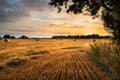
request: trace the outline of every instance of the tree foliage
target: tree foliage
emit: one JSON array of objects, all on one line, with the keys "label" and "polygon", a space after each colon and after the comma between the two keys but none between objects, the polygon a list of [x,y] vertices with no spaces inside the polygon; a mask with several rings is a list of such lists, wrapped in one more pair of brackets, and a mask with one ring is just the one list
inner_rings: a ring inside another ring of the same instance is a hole
[{"label": "tree foliage", "polygon": [[0,41],[2,39],[0,35]]},{"label": "tree foliage", "polygon": [[[106,29],[111,33],[113,34],[115,40],[117,40],[120,44],[120,0],[51,0],[49,4],[52,6],[56,7],[58,8],[58,12],[60,12],[62,10],[62,6],[65,6],[66,12],[69,13],[79,14],[85,11],[87,11],[91,13],[91,16],[98,17],[98,14],[101,18],[102,20]],[[102,14],[103,15],[99,15],[98,12],[100,9]],[[83,10],[84,9],[86,10]]]},{"label": "tree foliage", "polygon": [[17,37],[13,36],[7,34],[2,37],[5,39],[15,39]]},{"label": "tree foliage", "polygon": [[8,39],[12,37],[9,35],[4,35],[3,38]]},{"label": "tree foliage", "polygon": [[28,39],[30,38],[24,35],[23,34],[20,38],[19,36],[19,39]]},{"label": "tree foliage", "polygon": [[61,36],[52,36],[53,39],[94,39],[92,40],[97,39],[107,39],[111,37],[109,36],[101,36],[97,34],[92,34],[90,35],[76,35],[72,36],[74,35]]}]

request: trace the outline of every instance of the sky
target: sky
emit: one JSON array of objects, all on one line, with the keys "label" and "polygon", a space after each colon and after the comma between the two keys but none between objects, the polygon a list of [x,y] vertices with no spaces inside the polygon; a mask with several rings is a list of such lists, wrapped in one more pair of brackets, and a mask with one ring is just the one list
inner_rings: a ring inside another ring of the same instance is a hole
[{"label": "sky", "polygon": [[59,12],[58,14],[57,9],[50,6],[48,4],[50,0],[0,0],[0,34],[1,36],[6,34],[15,35],[13,36],[18,36],[25,35],[31,37],[50,37],[56,35],[86,35],[95,33],[101,35],[108,35],[107,31],[105,30],[101,20],[97,18],[95,19],[91,19],[93,18],[89,15],[81,14],[77,15],[71,14],[73,13],[67,14],[66,11],[63,9],[60,14]]}]

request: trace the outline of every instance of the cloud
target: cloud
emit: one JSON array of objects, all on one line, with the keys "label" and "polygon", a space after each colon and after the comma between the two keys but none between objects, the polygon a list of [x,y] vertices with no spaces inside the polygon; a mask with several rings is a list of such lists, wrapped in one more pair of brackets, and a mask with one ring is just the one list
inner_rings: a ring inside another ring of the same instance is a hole
[{"label": "cloud", "polygon": [[7,30],[18,32],[33,32],[33,30],[30,30],[26,29],[28,30],[23,29],[19,30],[21,29],[9,29]]},{"label": "cloud", "polygon": [[33,11],[41,11],[41,12],[45,10],[46,9],[48,8],[45,6],[48,6],[48,2],[50,1],[46,0],[1,0],[0,3],[0,22],[10,22],[18,20],[23,18],[27,18],[30,17],[30,12]]},{"label": "cloud", "polygon": [[65,34],[85,34],[86,30],[89,30],[94,28],[97,32],[97,29],[102,30],[101,29],[101,28],[99,29],[99,27],[103,26],[100,20],[96,19],[92,20],[92,16],[91,18],[88,14],[81,15],[83,14],[76,15],[72,14],[68,14],[63,10],[59,15],[57,12],[56,8],[53,8],[48,5],[48,4],[50,0],[0,0],[0,32],[4,33],[19,34],[29,34],[33,35],[37,34],[44,35],[44,34],[46,35]]},{"label": "cloud", "polygon": [[72,24],[68,23],[64,23],[60,24],[49,24],[49,27],[53,27],[53,28],[57,27],[64,28],[70,28],[68,29],[73,28],[76,29],[74,28],[82,29],[80,28],[85,28],[85,26],[78,25],[74,24],[70,23]]},{"label": "cloud", "polygon": [[26,7],[27,8],[30,10],[32,10],[43,11],[47,8],[48,4],[49,1],[47,0],[23,0],[23,3]]}]

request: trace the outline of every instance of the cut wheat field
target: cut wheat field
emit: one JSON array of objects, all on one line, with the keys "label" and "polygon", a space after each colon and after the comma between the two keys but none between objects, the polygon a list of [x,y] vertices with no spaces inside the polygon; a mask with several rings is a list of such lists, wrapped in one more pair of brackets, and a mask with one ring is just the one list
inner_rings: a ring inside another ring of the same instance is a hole
[{"label": "cut wheat field", "polygon": [[0,41],[1,45],[0,46],[1,51],[0,52],[0,80],[109,80],[109,79],[105,73],[104,73],[91,62],[89,61],[87,53],[88,44],[92,43],[92,40],[75,40],[77,41],[69,40],[42,40],[38,41],[30,40],[15,40],[5,44],[4,45],[3,41]]}]

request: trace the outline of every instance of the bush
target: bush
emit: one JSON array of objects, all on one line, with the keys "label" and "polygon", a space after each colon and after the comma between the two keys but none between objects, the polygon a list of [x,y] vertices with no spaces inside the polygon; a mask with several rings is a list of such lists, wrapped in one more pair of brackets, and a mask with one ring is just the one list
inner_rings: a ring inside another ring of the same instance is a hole
[{"label": "bush", "polygon": [[90,60],[98,67],[103,71],[109,75],[114,80],[120,80],[120,71],[119,73],[120,69],[120,45],[119,47],[116,43],[108,42],[102,42],[104,43],[100,42],[96,42],[90,45],[90,52],[89,50],[90,56]]}]

